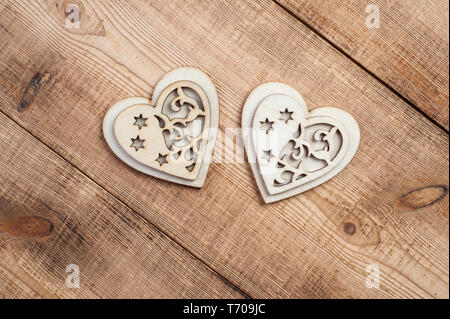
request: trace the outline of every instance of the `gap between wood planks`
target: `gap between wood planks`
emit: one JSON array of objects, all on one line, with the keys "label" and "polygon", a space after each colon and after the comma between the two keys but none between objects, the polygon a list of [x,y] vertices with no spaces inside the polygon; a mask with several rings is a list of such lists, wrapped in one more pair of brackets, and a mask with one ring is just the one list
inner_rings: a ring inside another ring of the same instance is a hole
[{"label": "gap between wood planks", "polygon": [[186,251],[190,255],[195,259],[199,261],[203,264],[214,273],[226,284],[232,287],[246,298],[249,299],[254,299],[248,293],[244,291],[239,287],[234,284],[196,255],[171,236],[156,225],[140,214],[125,203],[121,199],[117,197],[106,189],[96,181],[86,174],[74,164],[65,158],[40,139],[40,138],[34,135],[24,127],[17,122],[7,114],[0,109],[0,112],[31,136],[47,147],[49,150],[65,161],[74,168],[94,183],[99,187],[121,203],[126,207],[134,214],[143,219],[152,226],[171,240],[177,245]]},{"label": "gap between wood planks", "polygon": [[340,53],[359,67],[390,90],[393,93],[403,101],[443,131],[449,135],[449,131],[444,127],[425,112],[391,86],[389,84],[367,68],[362,64],[356,60],[344,50],[329,39],[310,24],[296,15],[293,11],[282,4],[277,0],[271,0],[276,4],[282,9],[309,29],[316,34],[330,45]]},{"label": "gap between wood planks", "polygon": [[[25,131],[33,136],[42,143],[59,155],[59,156],[67,161],[69,161],[66,159],[56,151],[54,150],[45,143],[39,138],[30,133],[31,132],[27,130],[19,124],[19,127],[21,127],[25,129]],[[181,245],[171,237],[169,236],[167,237],[173,240],[179,245],[186,250],[192,255],[193,255],[191,252],[182,245]],[[199,258],[195,257],[195,254],[194,257],[204,264],[209,268],[213,270],[213,271],[217,273],[214,269],[209,266]],[[89,176],[88,176],[81,171],[78,167],[70,162],[71,166],[80,171],[86,176],[89,178]],[[164,232],[163,232],[157,227],[152,223],[150,222],[145,218],[143,219],[147,221],[152,225],[156,227],[155,228],[159,230],[164,234],[167,236],[168,235]],[[138,212],[132,209],[132,211],[142,217]],[[110,194],[115,198],[118,199],[117,197],[111,194],[111,192],[107,191]],[[350,62],[351,61],[356,62],[354,60],[350,58]],[[223,277],[219,273],[217,274],[223,278]],[[128,207],[130,206],[126,205],[124,206],[130,208]],[[13,120],[15,122],[14,123],[18,124],[17,122]],[[99,184],[94,181],[97,185]],[[329,44],[332,45],[334,47],[332,43]],[[226,282],[229,282],[227,279]],[[241,291],[239,288],[238,291]],[[346,55],[344,54],[344,56],[348,56]],[[123,202],[119,200],[119,201],[123,203]],[[355,64],[359,65],[358,63]],[[101,187],[104,189],[106,188]],[[321,35],[319,34],[318,34],[319,36]],[[324,39],[325,41],[327,40],[325,39]],[[365,69],[362,67],[361,67],[361,68]],[[8,118],[10,118],[9,115]],[[91,180],[93,179],[91,178],[90,178]]]}]

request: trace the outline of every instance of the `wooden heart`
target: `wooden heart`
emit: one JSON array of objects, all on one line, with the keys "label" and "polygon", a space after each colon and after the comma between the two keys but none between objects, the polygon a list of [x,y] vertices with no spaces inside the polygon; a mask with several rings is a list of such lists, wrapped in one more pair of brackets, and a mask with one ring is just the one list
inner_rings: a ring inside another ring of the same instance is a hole
[{"label": "wooden heart", "polygon": [[119,101],[111,107],[105,116],[103,124],[103,130],[106,141],[115,154],[126,163],[132,167],[147,174],[173,182],[196,187],[202,187],[206,177],[217,133],[219,112],[218,99],[215,87],[207,75],[197,69],[184,67],[176,69],[166,74],[158,83],[153,93],[152,101],[138,97],[134,97]]},{"label": "wooden heart", "polygon": [[353,117],[345,111],[336,108],[328,107],[317,108],[309,112],[303,99],[297,91],[287,85],[280,83],[266,83],[256,88],[249,96],[244,107],[242,120],[243,136],[248,158],[264,201],[268,203],[276,201],[298,194],[314,187],[328,180],[337,174],[350,162],[358,147],[360,137],[359,128]]}]

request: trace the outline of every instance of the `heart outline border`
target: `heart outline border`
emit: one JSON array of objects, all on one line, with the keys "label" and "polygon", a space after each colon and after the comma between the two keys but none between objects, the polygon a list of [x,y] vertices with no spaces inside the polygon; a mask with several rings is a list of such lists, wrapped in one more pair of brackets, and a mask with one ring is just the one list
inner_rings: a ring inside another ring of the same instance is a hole
[{"label": "heart outline border", "polygon": [[[145,174],[174,183],[200,188],[204,185],[212,157],[213,150],[216,140],[219,122],[219,101],[216,89],[210,78],[203,72],[195,68],[189,67],[179,67],[165,74],[158,82],[153,92],[152,100],[142,97],[130,97],[119,101],[112,105],[104,116],[103,123],[103,134],[106,141],[113,153],[129,166]],[[194,82],[203,89],[209,101],[210,107],[210,128],[204,128],[208,130],[208,136],[203,159],[198,176],[195,180],[190,180],[168,174],[146,165],[138,161],[132,157],[121,147],[116,138],[114,132],[114,122],[118,115],[125,109],[131,106],[139,104],[147,104],[153,108],[163,90],[169,85],[180,80],[186,80]]]},{"label": "heart outline border", "polygon": [[[298,91],[286,84],[278,82],[269,82],[260,85],[251,92],[246,100],[242,113],[241,124],[244,144],[250,165],[261,195],[265,203],[272,203],[292,196],[297,195],[324,183],[338,174],[351,160],[355,154],[360,142],[360,132],[359,127],[356,121],[350,114],[343,110],[332,107],[320,107],[309,111],[303,98]],[[282,94],[287,95],[296,101],[303,110],[306,118],[314,116],[324,116],[333,117],[339,120],[346,129],[350,139],[349,144],[349,148],[342,161],[337,164],[332,170],[312,181],[295,187],[282,193],[272,195],[268,191],[264,181],[259,171],[259,168],[252,139],[253,119],[255,113],[259,105],[264,98],[274,94]]]}]

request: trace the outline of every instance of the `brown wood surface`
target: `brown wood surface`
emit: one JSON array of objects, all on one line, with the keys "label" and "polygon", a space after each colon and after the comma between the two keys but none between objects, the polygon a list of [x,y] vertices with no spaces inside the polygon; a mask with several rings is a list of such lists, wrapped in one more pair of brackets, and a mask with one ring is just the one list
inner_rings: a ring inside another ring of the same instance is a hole
[{"label": "brown wood surface", "polygon": [[[178,298],[207,297],[240,298],[245,297],[217,274],[140,216],[111,195],[4,115],[0,113],[0,158],[2,187],[0,191],[0,235],[2,239],[0,249],[0,291],[2,297],[91,298],[105,297]],[[66,267],[72,264],[78,265],[80,272],[80,288],[66,288],[66,278],[72,271],[66,272]]]},{"label": "brown wood surface", "polygon": [[[53,209],[39,211],[44,218],[58,218],[56,212],[76,210],[80,229],[89,234],[92,219],[101,224],[117,215],[111,202],[121,203],[122,214],[135,220],[129,225],[122,222],[116,229],[116,240],[106,241],[92,235],[92,244],[104,248],[100,257],[113,262],[105,253],[121,249],[121,238],[137,235],[152,225],[178,244],[164,240],[173,257],[179,246],[187,251],[172,264],[172,273],[180,276],[179,282],[162,285],[154,295],[193,296],[233,294],[237,296],[325,298],[329,297],[448,298],[448,210],[448,134],[277,4],[270,1],[112,1],[78,2],[82,9],[80,29],[66,29],[60,1],[7,1],[0,5],[0,79],[4,86],[0,93],[0,111],[14,122],[0,128],[3,136],[11,135],[11,143],[29,145],[18,149],[44,159],[54,158],[45,177],[61,174],[55,167],[65,167],[62,174],[79,176],[78,183],[55,181],[54,188],[61,190],[67,201],[53,199]],[[248,163],[212,163],[205,186],[200,190],[170,183],[147,176],[128,167],[113,155],[103,138],[101,129],[104,113],[117,100],[131,96],[148,96],[159,78],[170,69],[183,65],[198,67],[208,73],[218,89],[220,104],[220,130],[239,127],[243,103],[251,90],[265,81],[282,81],[298,89],[311,109],[320,106],[337,106],[350,112],[360,124],[361,144],[356,156],[346,169],[322,186],[280,202],[264,205],[259,195]],[[28,170],[28,157],[10,152],[2,157],[2,171],[11,181],[1,187],[2,196],[9,196],[15,179],[20,180],[30,201],[49,196],[40,184],[45,184],[49,192],[55,192],[49,182],[23,178],[21,168]],[[61,293],[55,284],[60,265],[75,253],[72,242],[66,247],[60,242],[61,261],[49,251],[55,265],[41,271],[41,284]],[[13,268],[0,259],[0,265],[6,270],[0,273],[1,282],[24,286],[35,279],[22,275],[32,270],[19,263]],[[77,200],[75,186],[92,188],[104,198],[103,205]],[[366,265],[378,264],[381,274],[380,289],[366,288]],[[135,255],[114,272],[117,276],[133,264],[137,274],[144,273],[143,256]],[[86,295],[99,290],[108,274],[91,272],[93,285]],[[19,217],[29,204],[10,199],[3,201],[16,208],[10,217]],[[13,255],[27,254],[27,248],[0,238]],[[140,285],[141,277],[129,277],[136,296],[152,293]],[[144,240],[130,251],[151,252],[153,242]],[[180,270],[180,262],[190,256],[197,258],[187,270]],[[80,261],[94,254],[90,249],[75,254]],[[196,264],[203,275],[195,280],[189,276]],[[225,283],[221,284],[211,270],[222,276]],[[1,288],[4,296],[10,296],[9,288]],[[93,207],[98,210],[105,206],[102,214],[95,214]],[[19,126],[31,133],[27,139]],[[39,241],[28,240],[29,245],[38,245]],[[21,295],[31,295],[24,287]],[[62,157],[47,155],[54,151]],[[148,263],[156,263],[149,254]]]},{"label": "brown wood surface", "polygon": [[[448,131],[449,127],[449,72],[449,0],[381,0],[377,1],[351,0],[342,1],[338,0],[275,0],[281,5],[375,75],[394,89],[415,106],[419,108]],[[368,14],[365,7],[370,3],[378,5],[380,12],[380,28],[367,28],[365,22]]]}]

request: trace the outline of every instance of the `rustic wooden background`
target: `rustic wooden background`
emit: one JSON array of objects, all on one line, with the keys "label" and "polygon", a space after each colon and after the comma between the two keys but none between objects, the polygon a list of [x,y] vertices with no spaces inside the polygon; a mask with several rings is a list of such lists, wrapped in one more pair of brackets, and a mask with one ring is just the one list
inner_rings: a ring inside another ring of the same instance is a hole
[{"label": "rustic wooden background", "polygon": [[[0,281],[1,298],[43,297],[86,298],[93,297],[360,298],[449,298],[449,201],[448,194],[449,152],[449,30],[449,2],[444,0],[377,0],[381,13],[380,29],[368,29],[365,24],[367,1],[261,0],[158,1],[2,0],[0,4]],[[310,107],[335,106],[349,111],[359,121],[362,137],[358,152],[347,168],[327,183],[303,194],[273,204],[263,205],[248,163],[212,163],[203,190],[172,184],[140,173],[126,166],[110,151],[102,135],[102,119],[107,109],[117,100],[132,96],[150,96],[160,76],[173,68],[187,65],[203,69],[216,85],[220,100],[220,129],[239,127],[243,103],[251,90],[265,81],[282,81],[298,89]],[[81,8],[80,28],[67,28],[65,8],[73,2]],[[366,288],[366,266],[377,263],[380,271],[380,289]],[[67,265],[78,264],[81,274],[79,289],[66,288]]]}]

